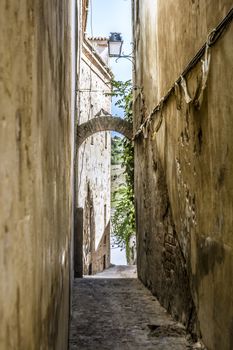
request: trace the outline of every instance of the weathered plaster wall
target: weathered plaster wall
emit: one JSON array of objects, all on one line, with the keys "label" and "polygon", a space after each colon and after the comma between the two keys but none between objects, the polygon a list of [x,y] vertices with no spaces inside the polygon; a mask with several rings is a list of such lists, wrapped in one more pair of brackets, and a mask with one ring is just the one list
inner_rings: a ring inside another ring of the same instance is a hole
[{"label": "weathered plaster wall", "polygon": [[0,346],[1,350],[66,349],[67,341],[69,310],[69,251],[71,226],[72,172],[73,124],[71,102],[72,98],[71,69],[71,28],[74,35],[73,20],[71,26],[71,18],[74,8],[74,1],[5,1],[1,2],[0,25],[0,152],[1,156],[0,181],[0,314],[1,321],[0,336]]},{"label": "weathered plaster wall", "polygon": [[[100,264],[99,259],[103,262],[103,255],[110,256],[110,241],[108,236],[106,243],[107,253],[102,255],[103,250],[99,248],[103,239],[103,235],[107,233],[106,228],[110,220],[110,206],[111,176],[110,172],[111,154],[111,135],[109,131],[97,133],[90,137],[79,147],[78,154],[78,160],[77,199],[78,207],[84,208],[83,221],[83,245],[84,273],[102,271],[103,265]],[[111,114],[111,97],[105,95],[111,91],[109,83],[111,76],[102,64],[98,61],[104,71],[104,74],[92,61],[94,54],[90,57],[85,50],[81,58],[80,72],[79,99],[79,105],[80,107],[78,124],[81,124],[93,118],[102,108]],[[106,260],[106,266],[109,266],[110,258]],[[89,267],[90,263],[92,267],[90,271]]]},{"label": "weathered plaster wall", "polygon": [[[210,72],[202,106],[199,111],[191,104],[187,106],[182,95],[181,111],[177,111],[175,96],[171,97],[163,110],[163,124],[154,139],[151,132],[147,139],[139,138],[135,144],[135,180],[138,238],[138,275],[153,291],[170,311],[190,328],[197,312],[197,331],[200,332],[207,347],[212,350],[218,349],[229,350],[233,348],[233,281],[233,241],[232,228],[233,190],[232,173],[233,169],[232,108],[233,71],[232,66],[232,44],[233,26],[231,25],[217,43],[211,50],[211,59]],[[168,90],[190,60],[206,40],[208,34],[223,18],[232,6],[232,1],[156,0],[134,0],[134,26],[136,50],[136,85],[143,88],[143,97],[135,93],[135,130]],[[188,87],[193,97],[202,68],[200,64],[188,76]]]}]

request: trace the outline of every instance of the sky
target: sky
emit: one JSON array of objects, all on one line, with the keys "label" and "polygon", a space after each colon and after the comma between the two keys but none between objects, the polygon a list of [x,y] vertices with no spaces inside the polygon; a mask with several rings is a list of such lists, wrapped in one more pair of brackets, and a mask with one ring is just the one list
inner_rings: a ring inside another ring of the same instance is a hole
[{"label": "sky", "polygon": [[[109,37],[110,32],[120,32],[124,41],[122,50],[122,54],[126,54],[127,55],[132,53],[132,39],[131,16],[131,0],[90,0],[88,22],[87,26],[87,30],[88,36],[94,36]],[[115,62],[115,58],[110,58],[110,66],[115,77],[115,80],[120,80],[125,81],[131,79],[132,75],[132,65],[130,61],[122,58]],[[115,115],[122,116],[123,112],[113,105],[112,108],[112,113]]]}]

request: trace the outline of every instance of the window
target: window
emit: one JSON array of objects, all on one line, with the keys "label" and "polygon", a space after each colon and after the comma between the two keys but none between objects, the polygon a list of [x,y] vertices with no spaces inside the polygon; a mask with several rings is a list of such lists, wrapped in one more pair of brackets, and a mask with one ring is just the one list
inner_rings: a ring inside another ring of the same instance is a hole
[{"label": "window", "polygon": [[106,131],[105,133],[105,149],[107,149],[108,143],[108,135]]},{"label": "window", "polygon": [[106,255],[104,255],[103,258],[103,269],[106,269]]},{"label": "window", "polygon": [[104,226],[106,226],[107,214],[107,207],[105,203],[104,208]]}]

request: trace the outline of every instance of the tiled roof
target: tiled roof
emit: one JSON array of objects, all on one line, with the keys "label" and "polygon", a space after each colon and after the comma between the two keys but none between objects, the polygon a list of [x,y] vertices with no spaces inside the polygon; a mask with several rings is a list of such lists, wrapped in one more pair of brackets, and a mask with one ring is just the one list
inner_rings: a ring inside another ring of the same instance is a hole
[{"label": "tiled roof", "polygon": [[104,37],[88,37],[88,40],[95,41],[105,41],[109,39],[105,37]]}]

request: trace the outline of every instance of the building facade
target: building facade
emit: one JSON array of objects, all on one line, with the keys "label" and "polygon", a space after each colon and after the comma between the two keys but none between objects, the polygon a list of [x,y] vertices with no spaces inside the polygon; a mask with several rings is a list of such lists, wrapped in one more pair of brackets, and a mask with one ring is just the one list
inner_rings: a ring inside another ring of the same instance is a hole
[{"label": "building facade", "polygon": [[[103,131],[95,134],[85,140],[78,150],[78,168],[76,181],[77,195],[77,208],[83,208],[82,216],[83,238],[83,274],[93,274],[101,271],[110,265],[110,204],[111,182],[111,133],[108,131]],[[78,125],[84,123],[102,113],[111,115],[111,95],[110,97],[112,73],[108,67],[107,40],[104,38],[97,38],[87,39],[84,35],[80,65],[80,73],[78,99],[79,110],[78,113]]]}]

